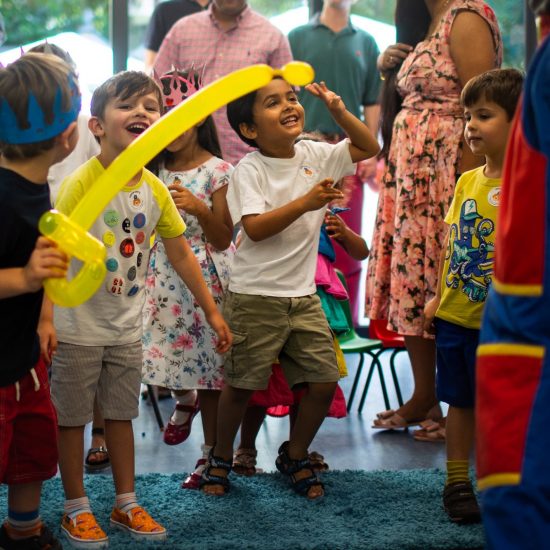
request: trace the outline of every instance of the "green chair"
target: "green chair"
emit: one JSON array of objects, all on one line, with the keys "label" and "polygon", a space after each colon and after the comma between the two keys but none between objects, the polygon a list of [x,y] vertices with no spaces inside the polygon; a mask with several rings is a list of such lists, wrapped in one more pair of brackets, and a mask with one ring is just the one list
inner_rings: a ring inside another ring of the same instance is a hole
[{"label": "green chair", "polygon": [[[356,332],[354,328],[349,300],[340,301],[348,322],[349,329],[345,332],[337,335],[338,342],[344,354],[359,354],[360,357],[359,362],[347,403],[347,409],[349,413],[353,401],[362,372],[366,355],[370,356],[371,362],[364,387],[359,411],[360,413],[375,370],[376,369],[378,373],[385,405],[388,410],[390,407],[387,390],[379,356],[384,350],[381,340],[361,337]],[[348,289],[345,277],[339,270],[336,270],[337,274],[346,290]]]}]

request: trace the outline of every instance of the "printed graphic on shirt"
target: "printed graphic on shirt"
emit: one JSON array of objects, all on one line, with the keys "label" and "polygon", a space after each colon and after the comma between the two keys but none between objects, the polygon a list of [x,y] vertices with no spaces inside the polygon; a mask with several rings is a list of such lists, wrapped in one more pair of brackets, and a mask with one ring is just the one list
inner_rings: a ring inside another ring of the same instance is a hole
[{"label": "printed graphic on shirt", "polygon": [[450,226],[449,248],[450,258],[449,267],[445,281],[448,288],[462,292],[466,295],[471,302],[485,302],[492,279],[493,269],[494,241],[490,239],[494,232],[494,223],[491,219],[483,217],[478,211],[477,202],[473,199],[468,199],[463,202],[461,209],[459,225],[455,223]]}]

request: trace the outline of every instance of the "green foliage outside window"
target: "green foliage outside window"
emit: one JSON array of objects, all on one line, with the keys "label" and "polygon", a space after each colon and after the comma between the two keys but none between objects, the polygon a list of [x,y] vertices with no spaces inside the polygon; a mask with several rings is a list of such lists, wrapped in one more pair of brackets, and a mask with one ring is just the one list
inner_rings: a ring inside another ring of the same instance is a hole
[{"label": "green foliage outside window", "polygon": [[[93,31],[107,38],[109,34],[108,24],[109,18],[109,0],[2,0],[0,9],[5,20],[7,36],[6,46],[16,46],[40,39],[64,31],[73,31],[81,29],[83,25],[92,25]],[[524,62],[523,2],[516,0],[486,0],[495,9],[501,28],[504,42],[505,66],[523,67]],[[389,23],[393,22],[394,1],[385,0],[361,0],[352,7],[354,13]],[[302,0],[250,0],[250,5],[257,11],[268,17],[302,5]],[[135,2],[140,0],[129,0]]]}]

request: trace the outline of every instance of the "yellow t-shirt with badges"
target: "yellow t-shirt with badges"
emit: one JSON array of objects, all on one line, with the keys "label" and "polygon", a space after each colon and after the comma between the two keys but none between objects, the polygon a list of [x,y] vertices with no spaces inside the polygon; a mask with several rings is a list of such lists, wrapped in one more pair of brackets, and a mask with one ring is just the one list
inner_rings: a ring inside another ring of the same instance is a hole
[{"label": "yellow t-shirt with badges", "polygon": [[484,174],[484,166],[464,173],[457,182],[453,201],[445,219],[450,228],[448,248],[442,273],[440,305],[436,313],[436,317],[467,328],[480,329],[484,304],[493,278],[494,251],[497,213],[500,196],[501,179],[487,178]]},{"label": "yellow t-shirt with badges", "polygon": [[[144,290],[151,243],[151,236],[155,230],[160,237],[173,238],[182,235],[185,230],[185,225],[165,185],[148,170],[143,169],[141,179],[136,185],[124,187],[111,201],[88,231],[105,244],[107,251],[106,265],[107,275],[104,284],[89,301],[75,308],[55,308],[55,323],[58,340],[66,343],[95,346],[129,344],[140,340],[142,329],[142,312],[145,296]],[[93,157],[65,179],[60,189],[55,206],[60,212],[69,215],[105,170],[97,158]],[[69,280],[78,271],[79,265],[73,259],[69,271]]]}]

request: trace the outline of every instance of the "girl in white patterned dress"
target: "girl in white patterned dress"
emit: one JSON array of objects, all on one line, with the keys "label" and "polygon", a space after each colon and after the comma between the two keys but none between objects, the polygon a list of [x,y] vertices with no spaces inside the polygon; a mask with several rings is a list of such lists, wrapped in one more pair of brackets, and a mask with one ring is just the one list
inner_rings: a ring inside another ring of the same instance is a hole
[{"label": "girl in white patterned dress", "polygon": [[[203,456],[197,463],[197,470],[182,484],[186,488],[196,488],[204,460],[215,441],[217,404],[223,381],[223,358],[215,351],[216,337],[191,293],[169,263],[162,242],[157,242],[151,251],[146,286],[146,301],[143,318],[143,382],[171,389],[176,400],[175,410],[164,432],[164,442],[173,445],[183,442],[189,435],[193,418],[200,408],[204,435]],[[185,235],[202,269],[204,277],[216,303],[220,305],[229,276],[234,249],[231,239],[233,229],[226,202],[227,186],[233,167],[219,158],[221,154],[213,119],[209,116],[203,122],[184,133],[168,146],[158,176],[169,188],[187,226]],[[175,106],[200,88],[198,73],[174,71],[160,77],[166,111]]]}]

